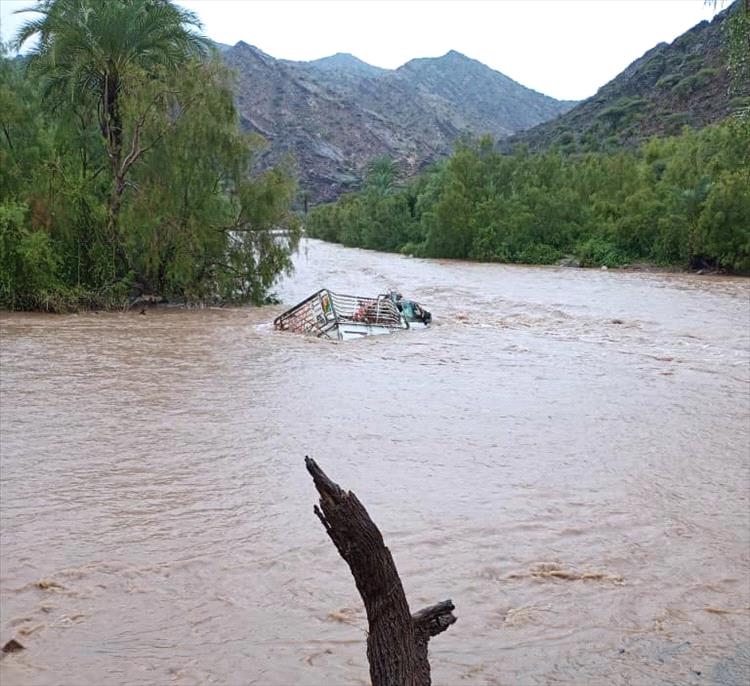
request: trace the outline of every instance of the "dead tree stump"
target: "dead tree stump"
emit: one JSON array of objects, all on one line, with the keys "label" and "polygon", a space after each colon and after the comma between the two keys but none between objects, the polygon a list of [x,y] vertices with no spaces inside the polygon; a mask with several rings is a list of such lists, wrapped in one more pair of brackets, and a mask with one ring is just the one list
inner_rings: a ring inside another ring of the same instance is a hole
[{"label": "dead tree stump", "polygon": [[365,508],[352,492],[345,492],[324,473],[312,458],[306,457],[305,463],[320,496],[320,507],[315,506],[314,510],[337,549],[350,568],[366,609],[369,627],[367,642],[367,650],[372,686],[429,686],[431,682],[428,658],[428,643],[430,638],[446,630],[457,618],[451,613],[455,609],[451,600],[444,601],[411,615],[399,575],[389,549],[385,545],[380,531],[370,518]]}]

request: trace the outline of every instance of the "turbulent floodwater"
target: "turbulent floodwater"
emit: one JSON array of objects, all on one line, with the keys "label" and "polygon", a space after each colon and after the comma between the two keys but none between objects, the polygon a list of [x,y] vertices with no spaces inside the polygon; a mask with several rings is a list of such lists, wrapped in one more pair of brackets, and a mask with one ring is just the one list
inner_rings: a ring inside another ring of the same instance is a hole
[{"label": "turbulent floodwater", "polygon": [[366,296],[396,287],[434,312],[432,329],[339,344],[273,332],[270,322],[284,307],[61,316],[3,314],[0,398],[1,642],[16,636],[28,649],[0,661],[2,686],[174,684],[366,684],[365,618],[352,578],[311,511],[316,496],[302,459],[310,453],[335,480],[356,492],[381,528],[398,565],[412,610],[451,597],[459,622],[430,643],[435,684],[746,684],[750,674],[750,282],[742,279],[489,265],[410,259],[308,241],[297,258],[297,271],[278,288],[283,302],[293,303],[322,286]]}]

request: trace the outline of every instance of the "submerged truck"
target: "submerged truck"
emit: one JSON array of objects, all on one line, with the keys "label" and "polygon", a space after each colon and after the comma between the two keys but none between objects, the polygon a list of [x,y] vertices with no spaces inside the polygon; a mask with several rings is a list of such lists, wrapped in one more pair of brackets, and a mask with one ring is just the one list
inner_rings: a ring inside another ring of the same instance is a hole
[{"label": "submerged truck", "polygon": [[425,328],[430,325],[432,318],[431,313],[418,303],[403,298],[401,294],[395,291],[373,297],[367,297],[339,294],[326,289],[321,289],[274,319],[274,326],[276,330],[308,334],[332,340],[349,340],[370,335],[388,334],[396,331],[414,328]]}]

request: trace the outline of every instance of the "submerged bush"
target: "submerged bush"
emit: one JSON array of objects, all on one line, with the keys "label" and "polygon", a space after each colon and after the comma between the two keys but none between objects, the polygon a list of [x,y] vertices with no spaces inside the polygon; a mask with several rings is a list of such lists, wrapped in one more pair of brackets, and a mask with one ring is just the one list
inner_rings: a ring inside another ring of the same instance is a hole
[{"label": "submerged bush", "polygon": [[629,262],[627,257],[618,246],[602,237],[592,237],[579,245],[575,253],[583,267],[595,267],[600,266],[615,267],[619,267],[623,266]]},{"label": "submerged bush", "polygon": [[563,253],[549,245],[543,244],[533,244],[523,250],[518,256],[517,262],[528,264],[540,264],[547,265],[556,263],[561,257]]}]

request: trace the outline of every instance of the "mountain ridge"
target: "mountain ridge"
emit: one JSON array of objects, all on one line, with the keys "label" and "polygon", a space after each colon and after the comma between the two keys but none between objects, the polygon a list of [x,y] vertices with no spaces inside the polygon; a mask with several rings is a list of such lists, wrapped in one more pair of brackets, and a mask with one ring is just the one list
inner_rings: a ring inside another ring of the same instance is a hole
[{"label": "mountain ridge", "polygon": [[724,53],[724,33],[729,14],[739,8],[738,2],[715,15],[712,21],[701,21],[670,43],[660,42],[626,67],[622,72],[600,87],[594,95],[582,101],[553,121],[549,121],[515,134],[500,142],[500,149],[509,150],[521,143],[533,151],[556,145],[569,152],[617,148],[622,145],[635,145],[652,136],[677,134],[685,126],[700,128],[728,117],[738,102],[750,103],[750,84],[732,84]]},{"label": "mountain ridge", "polygon": [[303,62],[303,64],[307,64],[322,69],[337,72],[346,72],[363,76],[376,76],[384,73],[390,70],[372,65],[349,53],[338,52],[331,55],[316,59]]},{"label": "mountain ridge", "polygon": [[571,107],[571,101],[559,101],[526,87],[482,63],[453,50],[439,57],[415,58],[392,70],[369,65],[352,54],[340,53],[305,62],[278,59],[241,40],[223,53],[224,59],[237,72],[236,97],[243,128],[262,134],[270,144],[259,160],[261,167],[278,163],[292,155],[297,160],[301,191],[314,202],[335,199],[341,192],[360,186],[368,164],[374,157],[385,155],[397,160],[406,177],[451,152],[454,143],[460,136],[489,134],[497,139],[557,116]]}]

